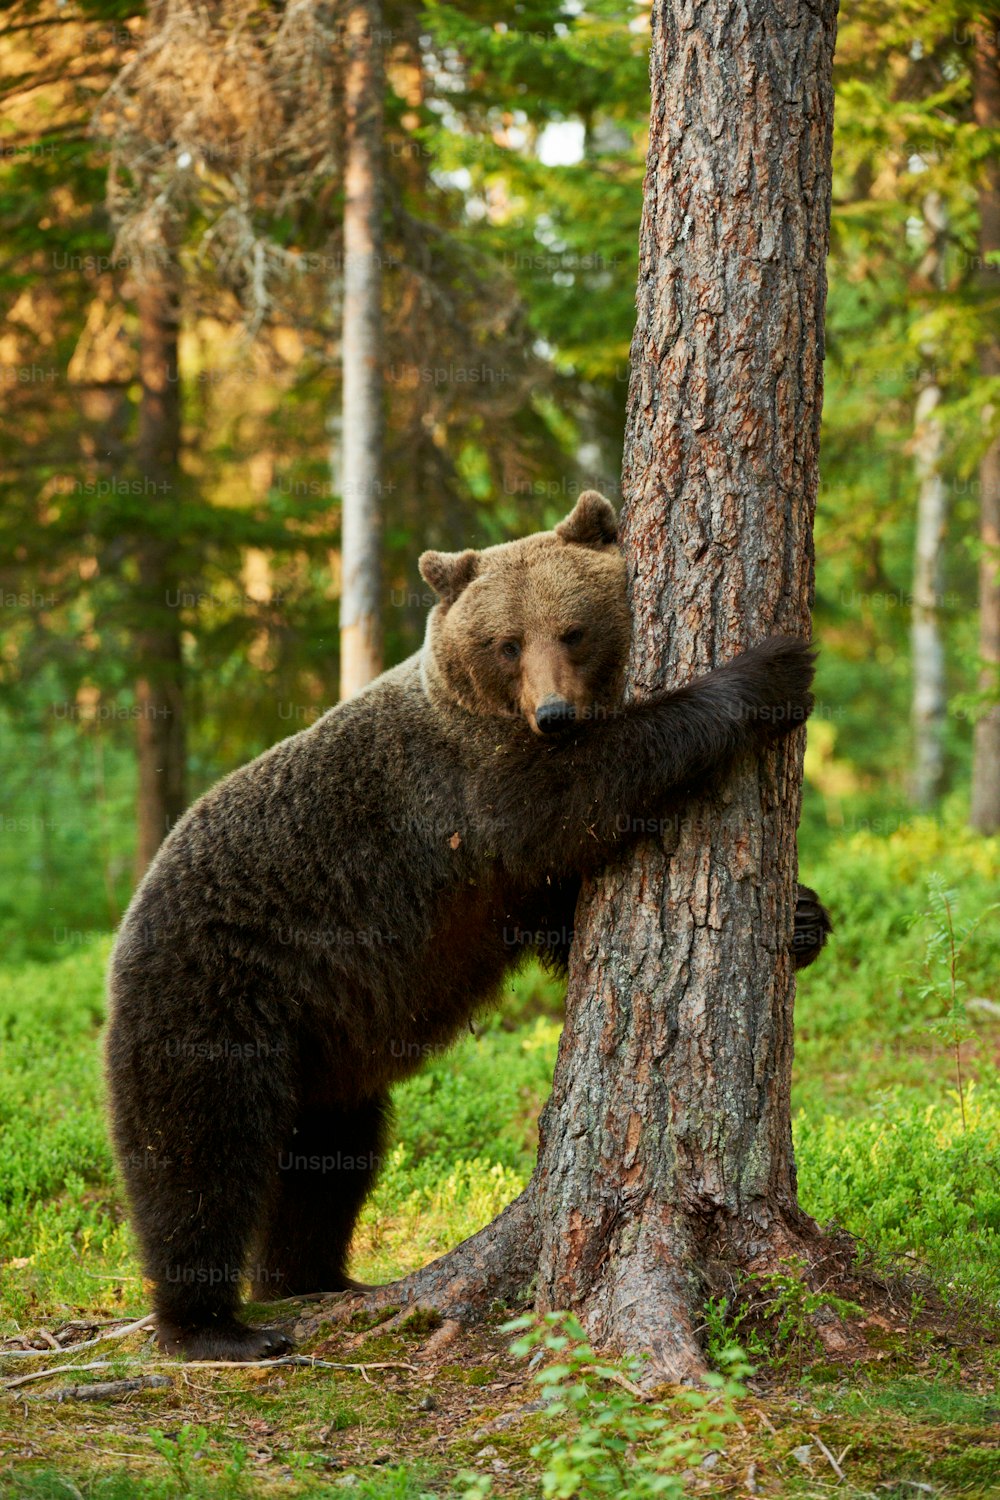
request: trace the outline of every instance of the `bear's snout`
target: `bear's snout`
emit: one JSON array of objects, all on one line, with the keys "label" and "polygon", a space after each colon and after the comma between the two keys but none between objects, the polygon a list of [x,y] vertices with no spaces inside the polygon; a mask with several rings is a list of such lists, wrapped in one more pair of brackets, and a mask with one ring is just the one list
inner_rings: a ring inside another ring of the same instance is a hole
[{"label": "bear's snout", "polygon": [[540,703],[535,712],[534,719],[538,732],[544,735],[557,733],[573,724],[576,719],[576,710],[574,705],[567,700],[556,695],[549,695]]}]

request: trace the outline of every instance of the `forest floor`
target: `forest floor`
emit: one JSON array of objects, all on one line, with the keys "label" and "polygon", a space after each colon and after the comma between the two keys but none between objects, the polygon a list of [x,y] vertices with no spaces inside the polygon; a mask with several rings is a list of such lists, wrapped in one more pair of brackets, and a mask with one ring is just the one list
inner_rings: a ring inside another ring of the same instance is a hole
[{"label": "forest floor", "polygon": [[[987,916],[967,940],[960,959],[958,1009],[937,960],[942,907],[923,919],[932,874],[957,891],[956,922],[974,921],[999,897],[1000,845],[926,822],[885,838],[840,838],[802,867],[838,917],[837,934],[823,960],[801,978],[797,1017],[795,1132],[802,1205],[820,1221],[840,1223],[858,1237],[867,1265],[908,1289],[898,1311],[860,1314],[844,1304],[850,1290],[832,1286],[818,1302],[802,1297],[794,1272],[706,1303],[704,1335],[710,1361],[725,1370],[727,1346],[740,1344],[754,1373],[718,1386],[695,1413],[685,1391],[632,1392],[628,1368],[540,1383],[551,1361],[513,1352],[504,1309],[483,1327],[462,1329],[423,1318],[374,1328],[364,1318],[315,1330],[296,1350],[325,1363],[223,1369],[184,1365],[157,1354],[148,1327],[83,1349],[78,1345],[142,1317],[148,1307],[104,1134],[99,1046],[107,940],[85,941],[57,961],[8,968],[0,1004],[0,1254],[0,1496],[29,1500],[284,1496],[643,1495],[984,1497],[1000,1494],[1000,1083],[1000,922]],[[518,978],[499,1013],[398,1092],[395,1143],[358,1235],[355,1274],[384,1281],[432,1258],[487,1221],[521,1188],[532,1166],[537,1113],[547,1091],[559,1030],[559,990],[532,969]],[[315,1307],[274,1307],[269,1315],[316,1324]],[[549,1412],[548,1398],[575,1385],[570,1414]],[[843,1324],[850,1360],[838,1360],[828,1330]],[[112,1386],[100,1399],[78,1399],[89,1382]]]}]

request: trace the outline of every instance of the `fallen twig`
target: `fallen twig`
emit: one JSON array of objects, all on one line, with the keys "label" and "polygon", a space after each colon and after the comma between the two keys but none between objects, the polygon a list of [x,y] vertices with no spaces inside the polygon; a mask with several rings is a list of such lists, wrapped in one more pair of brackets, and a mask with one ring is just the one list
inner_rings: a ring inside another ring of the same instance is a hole
[{"label": "fallen twig", "polygon": [[[212,1360],[181,1362],[174,1360],[143,1360],[130,1363],[141,1363],[143,1369],[167,1368],[176,1370],[215,1369],[230,1369],[243,1370],[288,1367],[301,1367],[360,1372],[366,1378],[369,1370],[400,1369],[419,1374],[418,1367],[408,1362],[333,1362],[306,1355],[287,1355],[275,1359],[256,1361],[234,1361]],[[10,1390],[30,1382],[85,1370],[106,1369],[108,1361],[101,1360],[83,1364],[70,1364],[30,1373],[0,1382],[0,1388]],[[120,1358],[115,1360],[116,1365],[126,1365],[131,1362]]]},{"label": "fallen twig", "polygon": [[70,1353],[96,1346],[101,1343],[126,1337],[133,1333],[153,1326],[154,1320],[153,1315],[147,1315],[141,1319],[130,1323],[123,1327],[111,1329],[91,1339],[74,1344],[61,1345],[43,1330],[41,1335],[52,1340],[51,1347],[44,1350],[0,1350],[0,1358],[29,1358],[48,1357],[53,1350]]},{"label": "fallen twig", "polygon": [[586,1366],[587,1372],[620,1385],[634,1397],[644,1402],[652,1401],[653,1397],[652,1393],[644,1391],[621,1373],[612,1368],[592,1366]]},{"label": "fallen twig", "polygon": [[353,1371],[364,1373],[369,1370],[388,1369],[402,1369],[414,1373],[419,1373],[418,1367],[409,1362],[333,1362],[306,1355],[288,1355],[269,1360],[253,1361],[234,1361],[212,1360],[184,1362],[183,1369],[210,1368],[257,1369],[276,1367],[309,1367]]},{"label": "fallen twig", "polygon": [[159,1375],[146,1375],[126,1379],[77,1385],[57,1392],[43,1393],[22,1397],[26,1401],[53,1401],[59,1403],[70,1401],[95,1401],[115,1399],[141,1390],[169,1388],[174,1384],[170,1377]]},{"label": "fallen twig", "polygon": [[107,1368],[107,1360],[102,1360],[81,1364],[69,1364],[40,1371],[36,1371],[17,1377],[3,1381],[2,1388],[8,1390],[12,1390],[25,1384],[43,1379],[80,1371]]},{"label": "fallen twig", "polygon": [[838,1461],[817,1434],[812,1434],[813,1439],[816,1443],[828,1461],[839,1480],[843,1482],[846,1477]]}]

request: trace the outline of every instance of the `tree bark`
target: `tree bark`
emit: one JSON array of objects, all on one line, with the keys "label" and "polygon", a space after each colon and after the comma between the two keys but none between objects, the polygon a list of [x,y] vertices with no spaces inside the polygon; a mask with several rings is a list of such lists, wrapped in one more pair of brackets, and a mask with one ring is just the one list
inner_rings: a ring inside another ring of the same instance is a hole
[{"label": "tree bark", "polygon": [[346,12],[344,270],[342,338],[342,462],[340,466],[342,505],[341,664],[341,698],[351,697],[382,671],[381,598],[382,341],[381,336],[382,241],[381,198],[383,93],[382,24],[380,0],[361,0]]},{"label": "tree bark", "polygon": [[177,289],[172,275],[160,266],[149,266],[138,289],[141,395],[136,453],[139,492],[154,521],[137,543],[138,595],[133,644],[137,673],[135,685],[138,775],[135,879],[140,880],[162,841],[186,806],[186,739],[181,621],[177,607],[178,583],[169,517],[177,507],[180,441]]},{"label": "tree bark", "polygon": [[[971,825],[982,834],[1000,832],[1000,435],[988,445],[979,465],[981,558],[979,575],[981,691],[988,695],[991,705],[975,726],[972,782]],[[987,256],[1000,254],[1000,161],[995,155],[985,163],[979,194],[980,285],[991,313],[983,321],[993,332],[984,339],[980,354],[981,372],[986,377],[1000,377],[1000,340],[997,336],[996,294],[1000,283],[1000,262],[988,263]],[[975,26],[974,111],[978,126],[996,131],[1000,124],[1000,11],[986,11]],[[983,415],[989,423],[994,415],[992,409]]]},{"label": "tree bark", "polygon": [[[912,681],[912,715],[914,760],[910,795],[917,809],[931,810],[944,791],[945,771],[944,742],[947,707],[944,648],[941,625],[944,553],[948,509],[946,488],[941,471],[944,437],[939,411],[942,395],[935,368],[936,352],[930,344],[922,350],[929,363],[915,408],[914,454],[918,486],[911,635]],[[937,192],[925,198],[923,216],[929,244],[922,268],[935,290],[944,287],[944,248],[947,223],[945,208]]]},{"label": "tree bark", "polygon": [[930,810],[940,797],[944,782],[944,731],[946,715],[945,663],[940,624],[940,602],[943,584],[943,546],[947,515],[946,492],[940,468],[943,440],[940,418],[936,414],[941,398],[941,389],[933,379],[920,390],[915,413],[915,451],[918,480],[917,522],[911,631],[911,647],[913,682],[912,715],[914,746],[912,800],[918,809]]},{"label": "tree bark", "polygon": [[[836,3],[710,0],[693,13],[683,0],[657,0],[653,7],[651,132],[641,233],[637,328],[633,339],[623,490],[622,545],[630,566],[634,632],[630,679],[635,697],[683,682],[776,631],[809,635],[830,198]],[[764,757],[747,763],[717,792],[686,805],[683,819],[584,891],[578,911],[565,1026],[540,1149],[541,1307],[571,1307],[599,1345],[650,1350],[658,1374],[681,1379],[700,1368],[701,1274],[713,1255],[756,1269],[771,1267],[816,1230],[798,1208],[790,1117],[794,980],[790,954],[804,735],[800,731]]]},{"label": "tree bark", "polygon": [[[682,819],[584,889],[577,911],[566,1019],[533,1182],[498,1221],[449,1255],[378,1294],[382,1306],[425,1301],[458,1315],[536,1282],[538,1309],[573,1308],[598,1348],[650,1352],[649,1379],[689,1379],[705,1367],[699,1338],[705,1283],[718,1263],[767,1271],[792,1254],[810,1255],[820,1233],[798,1207],[790,1121],[793,993],[792,941],[803,736],[800,731],[760,759],[747,760],[717,792],[686,804]],[[652,104],[626,444],[622,542],[631,577],[634,640],[629,679],[634,697],[680,684],[776,631],[809,635],[829,216],[836,0],[758,0],[752,7],[729,0],[653,0]]]}]

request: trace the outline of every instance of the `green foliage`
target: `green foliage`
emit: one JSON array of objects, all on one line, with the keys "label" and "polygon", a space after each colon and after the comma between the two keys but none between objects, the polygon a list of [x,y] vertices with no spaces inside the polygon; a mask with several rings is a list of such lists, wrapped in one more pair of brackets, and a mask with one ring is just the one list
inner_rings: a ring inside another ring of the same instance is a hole
[{"label": "green foliage", "polygon": [[[800,981],[796,1012],[796,1068],[794,1100],[812,1116],[832,1106],[839,1112],[868,1113],[882,1091],[901,1084],[926,1101],[942,1100],[953,1077],[938,1048],[927,1046],[928,1003],[919,996],[916,978],[925,948],[912,916],[925,905],[926,884],[934,873],[960,894],[962,911],[974,915],[991,907],[997,897],[1000,839],[976,837],[956,815],[944,820],[869,814],[864,805],[842,807],[843,834],[833,838],[810,825],[805,831],[800,858],[801,877],[821,891],[834,919],[834,934],[821,959]],[[1000,965],[1000,923],[988,921],[977,926],[962,951],[963,976],[977,998],[994,994]],[[970,1012],[978,1037],[984,1037],[989,1012],[973,1008]],[[978,1061],[986,1061],[979,1042],[967,1048]]]},{"label": "green foliage", "polygon": [[[137,1473],[133,1465],[93,1478],[69,1477],[51,1468],[21,1475],[10,1484],[0,1475],[0,1496],[5,1500],[116,1500],[244,1500],[263,1493],[255,1479],[245,1474],[238,1458],[223,1466],[222,1474],[199,1472],[198,1464],[208,1454],[192,1453],[183,1460],[184,1481],[179,1480],[174,1459],[164,1452],[172,1471],[166,1478]],[[440,1488],[430,1489],[421,1474],[406,1466],[391,1466],[369,1478],[359,1479],[346,1489],[342,1481],[318,1482],[310,1475],[290,1473],[293,1483],[284,1482],[282,1493],[318,1500],[338,1500],[346,1494],[366,1500],[434,1500],[443,1493]],[[173,1439],[164,1439],[166,1448],[174,1447]],[[180,1431],[191,1432],[187,1425]]]},{"label": "green foliage", "polygon": [[848,1120],[828,1112],[815,1118],[801,1111],[794,1122],[801,1202],[813,1216],[841,1224],[881,1254],[907,1256],[927,1266],[938,1282],[993,1303],[1000,1294],[1000,1085],[994,1075],[966,1088],[964,1127],[957,1091],[941,1103],[927,1105],[898,1087],[873,1100],[867,1116]]},{"label": "green foliage", "polygon": [[709,1298],[705,1308],[708,1352],[714,1363],[725,1365],[731,1345],[738,1339],[751,1359],[766,1360],[776,1369],[794,1367],[800,1374],[806,1361],[822,1351],[823,1345],[815,1324],[817,1314],[845,1320],[862,1315],[861,1307],[826,1290],[813,1290],[808,1286],[805,1263],[793,1259],[780,1271],[761,1276],[742,1275],[729,1296]]},{"label": "green foliage", "polygon": [[6,973],[0,999],[0,1254],[15,1261],[5,1267],[4,1316],[22,1318],[40,1290],[56,1286],[69,1303],[85,1310],[95,1302],[117,1306],[130,1283],[134,1299],[140,1291],[129,1241],[116,1211],[110,1150],[102,1110],[102,1087],[98,1027],[103,1018],[102,981],[108,943],[90,941],[57,965],[29,965]]},{"label": "green foliage", "polygon": [[962,1073],[961,1048],[963,1043],[975,1037],[975,1031],[969,1024],[963,996],[968,984],[958,977],[959,959],[965,946],[987,914],[995,910],[1000,903],[994,903],[972,919],[958,924],[955,915],[959,900],[958,891],[946,889],[941,876],[934,874],[929,881],[929,904],[921,919],[927,925],[923,963],[924,982],[918,990],[920,998],[944,1009],[944,1013],[929,1023],[928,1030],[952,1049],[955,1063],[955,1076],[963,1129],[966,1129],[965,1091]]},{"label": "green foliage", "polygon": [[[184,1424],[177,1432],[168,1436],[158,1429],[152,1429],[150,1435],[153,1448],[166,1462],[170,1470],[177,1494],[181,1497],[189,1495],[197,1482],[196,1464],[201,1457],[208,1441],[208,1432],[206,1428]],[[242,1461],[238,1461],[238,1470],[232,1477],[238,1478],[243,1466]]]},{"label": "green foliage", "polygon": [[[823,958],[799,984],[794,1126],[800,1197],[806,1211],[849,1228],[880,1258],[899,1256],[926,1270],[945,1293],[982,1310],[1000,1299],[1000,1089],[988,1063],[996,1029],[990,1012],[967,1007],[977,1043],[964,1042],[967,1129],[963,1132],[958,1097],[936,1042],[927,1050],[927,1003],[907,977],[921,968],[926,934],[913,915],[925,908],[929,875],[960,891],[956,932],[995,895],[996,841],[977,840],[960,828],[924,820],[886,832],[867,829],[814,840],[806,868],[833,907],[838,930]],[[142,1314],[147,1304],[102,1121],[100,1035],[107,940],[87,939],[53,962],[8,964],[0,1000],[0,1252],[4,1260],[3,1333],[76,1315]],[[490,1219],[524,1184],[533,1164],[537,1112],[548,1090],[558,1037],[559,986],[526,968],[490,1017],[396,1092],[395,1144],[358,1235],[354,1270],[363,1278],[381,1279],[423,1263]],[[566,1330],[549,1326],[544,1333],[569,1340],[561,1349],[535,1348],[572,1373],[549,1384],[537,1463],[554,1496],[579,1481],[582,1493],[676,1493],[677,1477],[717,1440],[698,1435],[699,1411],[646,1399],[593,1372],[612,1368],[634,1386],[639,1369],[590,1358]],[[87,1463],[20,1476],[0,1494],[44,1500],[69,1494],[63,1472],[86,1499],[237,1500],[255,1491],[256,1470],[240,1472],[239,1444],[212,1429],[204,1446],[194,1415],[187,1436],[178,1436],[157,1411],[166,1446],[148,1469],[89,1473]],[[799,1377],[815,1353],[813,1318],[851,1315],[834,1297],[808,1291],[790,1268],[760,1285],[744,1285],[706,1311],[706,1344],[717,1359],[736,1338],[752,1361]],[[946,1404],[919,1381],[884,1400],[914,1423],[974,1422],[980,1410],[955,1393]],[[968,936],[960,958],[969,993],[996,996],[997,926],[987,920]],[[369,1427],[368,1386],[342,1393],[317,1385],[316,1427],[363,1432]],[[229,1389],[231,1407],[290,1423],[301,1420],[302,1371],[285,1391]],[[399,1466],[357,1476],[374,1497],[420,1497],[439,1484],[416,1469]],[[302,1437],[286,1460],[288,1493],[343,1494],[343,1486],[307,1471],[309,1439]],[[879,1391],[854,1380],[836,1408],[879,1425]],[[464,1493],[490,1493],[490,1472],[457,1486]],[[715,1391],[707,1409],[713,1422],[725,1403]],[[955,1372],[938,1372],[954,1392]],[[462,1368],[463,1388],[479,1377]],[[630,1486],[619,1490],[623,1461]],[[390,1412],[393,1432],[407,1425]]]},{"label": "green foliage", "polygon": [[545,1403],[546,1433],[530,1450],[541,1466],[542,1493],[554,1500],[603,1496],[680,1497],[685,1490],[684,1470],[700,1463],[709,1454],[722,1447],[727,1429],[739,1421],[733,1404],[746,1393],[743,1378],[751,1372],[742,1351],[733,1345],[719,1351],[718,1360],[723,1372],[707,1375],[704,1389],[682,1390],[668,1401],[651,1401],[638,1385],[644,1372],[641,1359],[605,1360],[594,1353],[578,1320],[570,1314],[555,1311],[539,1322],[526,1316],[507,1325],[510,1331],[526,1330],[513,1346],[514,1353],[525,1357],[540,1354],[552,1356],[533,1376]]},{"label": "green foliage", "polygon": [[848,1414],[857,1415],[918,1417],[921,1421],[941,1426],[945,1425],[988,1426],[996,1420],[995,1393],[991,1390],[978,1391],[965,1389],[943,1380],[930,1382],[918,1376],[908,1375],[846,1391],[824,1402]]}]

